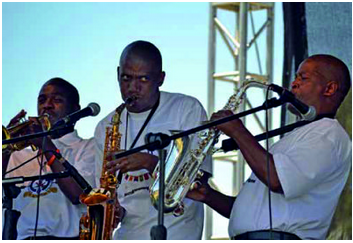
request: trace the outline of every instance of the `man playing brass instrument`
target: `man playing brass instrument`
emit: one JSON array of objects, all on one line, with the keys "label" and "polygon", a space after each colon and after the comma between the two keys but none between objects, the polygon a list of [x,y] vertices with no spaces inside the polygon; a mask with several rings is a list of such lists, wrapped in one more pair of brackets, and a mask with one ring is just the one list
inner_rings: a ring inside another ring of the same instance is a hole
[{"label": "man playing brass instrument", "polygon": [[[87,208],[83,205],[79,205],[79,197],[82,191],[76,182],[70,177],[52,180],[46,180],[25,182],[20,193],[14,201],[14,209],[21,212],[17,227],[18,235],[17,239],[78,239],[79,231],[79,222],[81,214]],[[63,134],[59,134],[60,138],[51,139],[50,137],[38,138],[28,141],[40,149],[37,152],[28,147],[20,151],[3,151],[2,173],[4,177],[8,178],[20,176],[33,176],[55,172],[60,172],[66,170],[52,151],[59,150],[61,155],[71,163],[90,184],[94,185],[95,181],[94,164],[94,146],[93,139],[86,140],[79,137],[76,130]],[[72,84],[60,78],[53,78],[46,82],[42,87],[38,96],[38,103],[37,107],[39,117],[48,114],[52,125],[60,119],[80,109],[78,91]],[[42,125],[37,122],[35,118],[31,118],[34,122],[25,130],[23,135],[35,133],[42,131]],[[34,238],[37,212],[37,202],[40,194],[39,214],[36,232],[36,236]],[[21,167],[16,169],[14,168],[38,155],[43,152],[43,156],[38,157]],[[26,114],[23,110],[10,123],[14,123]]]},{"label": "man playing brass instrument", "polygon": [[[121,141],[121,149],[128,150],[133,147],[144,145],[144,139],[146,134],[151,132],[155,133],[160,132],[170,134],[170,130],[186,130],[198,125],[207,118],[206,113],[199,101],[192,97],[180,94],[165,92],[160,92],[159,87],[164,83],[165,73],[162,69],[162,58],[158,49],[151,43],[144,41],[137,41],[128,45],[122,53],[117,71],[121,94],[126,106],[121,115],[120,133],[122,134]],[[121,206],[125,208],[126,213],[114,235],[114,239],[138,239],[146,240],[150,239],[150,231],[153,225],[157,225],[157,210],[152,206],[149,193],[149,188],[153,182],[151,174],[158,163],[157,150],[153,154],[141,152],[108,163],[107,168],[111,173],[123,172],[121,184],[118,189],[118,199]],[[201,239],[203,224],[203,204],[189,199],[184,199],[185,211],[182,216],[176,217],[170,213],[165,215],[165,225],[167,229],[167,239]],[[108,116],[103,119],[98,125],[95,132],[95,140],[97,144],[97,177],[99,178],[102,165],[105,129],[109,124],[111,118],[115,112],[111,112]],[[205,171],[211,173],[211,162],[209,157],[201,168]]]},{"label": "man playing brass instrument", "polygon": [[[325,239],[340,195],[347,180],[351,166],[352,152],[352,146],[349,137],[342,127],[334,117],[340,105],[349,91],[351,85],[350,74],[347,67],[341,60],[329,55],[313,55],[302,62],[297,72],[296,77],[291,86],[291,90],[295,97],[304,103],[314,107],[317,113],[316,120],[287,134],[270,148],[269,155],[270,176],[267,174],[266,151],[246,128],[240,120],[235,120],[216,127],[236,141],[245,159],[253,172],[249,179],[244,184],[236,198],[224,195],[204,184],[189,192],[188,197],[205,203],[224,216],[230,218],[229,225],[229,234],[232,239],[286,239]],[[231,115],[231,112],[223,110],[213,114],[212,119],[216,120]],[[269,206],[268,190],[271,190],[272,228],[270,233]],[[295,112],[292,106],[289,111]]]}]

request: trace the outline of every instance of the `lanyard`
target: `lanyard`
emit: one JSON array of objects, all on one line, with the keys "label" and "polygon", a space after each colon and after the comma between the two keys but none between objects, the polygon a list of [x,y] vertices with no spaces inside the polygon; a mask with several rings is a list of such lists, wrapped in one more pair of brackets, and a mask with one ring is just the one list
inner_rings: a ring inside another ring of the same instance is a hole
[{"label": "lanyard", "polygon": [[[140,129],[138,133],[130,147],[131,150],[135,145],[142,133],[145,128],[149,122],[159,105],[160,98],[160,94],[157,101],[151,110],[149,114],[144,123]],[[125,149],[127,145],[127,140],[128,122],[128,118],[129,116],[127,111],[126,118],[126,124],[125,141]]]}]

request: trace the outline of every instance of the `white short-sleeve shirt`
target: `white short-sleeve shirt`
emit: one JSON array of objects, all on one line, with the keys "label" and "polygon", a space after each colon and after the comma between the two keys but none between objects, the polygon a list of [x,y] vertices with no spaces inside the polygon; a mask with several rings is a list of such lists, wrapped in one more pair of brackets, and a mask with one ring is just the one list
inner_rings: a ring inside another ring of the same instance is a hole
[{"label": "white short-sleeve shirt", "polygon": [[[60,189],[56,179],[54,180],[43,180],[40,184],[39,181],[25,182],[24,187],[19,195],[14,201],[13,209],[22,212],[18,222],[17,227],[18,235],[17,239],[22,239],[33,236],[35,226],[37,202],[38,195],[37,190],[39,186],[41,188],[39,210],[39,216],[36,236],[75,237],[79,235],[79,223],[81,214],[86,211],[86,205],[73,205]],[[77,136],[77,130],[58,139],[52,140],[55,145],[66,160],[77,169],[79,173],[83,176],[92,187],[95,187],[94,144],[93,139],[83,139]],[[33,160],[22,167],[6,175],[6,178],[17,177],[22,176],[26,177],[39,175],[39,158]],[[26,148],[11,155],[7,171],[32,158],[37,155],[37,151],[33,152],[30,148]],[[48,174],[52,172],[49,166],[45,165],[42,174]],[[46,161],[44,156],[44,162]]]},{"label": "white short-sleeve shirt", "polygon": [[[273,156],[276,169],[284,194],[271,193],[272,214],[273,230],[283,231],[295,234],[302,239],[325,239],[331,221],[340,195],[347,180],[351,166],[352,154],[352,145],[348,136],[337,120],[324,118],[299,128],[286,135],[278,142],[271,147],[270,152]],[[244,184],[233,206],[229,224],[229,235],[233,236],[250,231],[270,229],[268,198],[268,188],[252,173],[250,177]]]},{"label": "white short-sleeve shirt", "polygon": [[[153,180],[146,169],[127,173],[123,175],[122,182],[118,190],[118,196],[120,204],[127,210],[126,215],[119,228],[115,232],[114,239],[150,239],[150,231],[152,226],[157,225],[157,210],[152,206],[149,193],[149,188],[152,184]],[[135,146],[136,147],[146,144],[144,140],[147,133],[164,133],[171,135],[170,130],[178,130],[182,131],[199,126],[201,122],[207,120],[206,112],[199,101],[192,97],[175,93],[161,92],[160,103],[157,109],[141,135]],[[204,215],[202,203],[185,198],[184,201],[185,207],[185,211],[183,215],[179,217],[169,214],[165,214],[164,220],[164,224],[167,229],[167,239],[201,239],[202,235],[203,223]],[[125,142],[128,150],[150,111],[139,113],[128,113],[128,131],[126,131],[126,120],[127,112],[125,108],[121,115],[121,123],[119,131],[122,135],[121,142],[121,148],[125,149]],[[105,134],[105,128],[109,123],[114,112],[112,112],[98,124],[95,132],[97,155],[97,180],[99,179],[102,167],[103,149],[103,145]],[[207,157],[200,169],[212,173],[211,158]],[[157,151],[153,153],[158,156]]]}]

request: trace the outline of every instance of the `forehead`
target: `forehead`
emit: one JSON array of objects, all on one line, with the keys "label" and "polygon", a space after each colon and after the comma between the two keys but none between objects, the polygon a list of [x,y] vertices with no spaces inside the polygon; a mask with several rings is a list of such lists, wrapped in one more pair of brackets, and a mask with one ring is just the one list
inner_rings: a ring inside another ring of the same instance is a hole
[{"label": "forehead", "polygon": [[327,67],[320,62],[316,60],[310,59],[306,59],[308,60],[303,61],[299,67],[297,73],[299,75],[307,75],[311,77],[309,78],[315,78],[315,80],[320,80],[318,81],[323,82],[323,84],[327,82],[327,73],[325,69],[327,69]]},{"label": "forehead", "polygon": [[54,85],[48,84],[49,85],[44,85],[41,89],[39,93],[39,97],[44,96],[59,96],[66,97],[66,95],[63,89],[59,87]]},{"label": "forehead", "polygon": [[158,70],[154,61],[153,60],[136,55],[126,55],[125,57],[121,59],[120,66],[122,72],[137,72],[154,73],[158,71]]},{"label": "forehead", "polygon": [[318,67],[318,63],[315,61],[310,59],[306,59],[308,60],[303,61],[300,65],[298,69],[297,73],[304,74],[315,74],[320,75],[320,72]]}]

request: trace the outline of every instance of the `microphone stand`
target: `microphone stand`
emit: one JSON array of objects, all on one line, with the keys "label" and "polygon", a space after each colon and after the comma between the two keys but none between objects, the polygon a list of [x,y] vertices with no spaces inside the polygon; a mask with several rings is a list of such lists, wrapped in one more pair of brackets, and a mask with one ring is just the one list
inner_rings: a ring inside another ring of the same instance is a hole
[{"label": "microphone stand", "polygon": [[[284,134],[293,130],[298,127],[299,127],[310,123],[314,121],[309,121],[303,120],[305,121],[301,121],[291,124],[287,125],[283,127],[272,130],[271,131],[256,135],[255,138],[257,141],[261,141],[265,139],[267,138],[265,137],[271,138],[280,135]],[[222,145],[220,149],[225,153],[234,150],[238,150],[239,148],[237,143],[231,138],[222,141]]]},{"label": "microphone stand", "polygon": [[165,183],[165,161],[167,153],[168,152],[164,149],[159,149],[158,151],[159,155],[160,173],[159,184],[159,188],[158,209],[158,225],[156,225],[152,227],[150,232],[151,238],[151,240],[166,240],[167,238],[167,230],[165,226],[164,225],[164,203]]},{"label": "microphone stand", "polygon": [[3,199],[3,208],[5,209],[4,216],[4,223],[2,237],[5,240],[16,240],[17,238],[17,230],[16,226],[19,218],[21,214],[19,211],[11,209],[13,208],[13,199],[17,197],[20,193],[20,188],[19,188],[14,185],[3,185],[4,198]]},{"label": "microphone stand", "polygon": [[40,132],[32,134],[22,136],[9,139],[5,140],[1,140],[3,145],[8,144],[18,143],[19,142],[28,140],[41,137],[50,136],[53,138],[57,138],[64,134],[71,132],[74,130],[74,124],[66,124],[68,125],[58,127],[54,127],[48,131]]},{"label": "microphone stand", "polygon": [[3,178],[2,181],[3,188],[5,195],[3,202],[3,207],[5,210],[4,224],[2,238],[5,240],[17,240],[17,223],[21,214],[18,210],[13,210],[13,199],[17,198],[20,193],[21,189],[14,184],[22,183],[26,181],[33,181],[41,179],[53,179],[67,177],[71,175],[67,172],[61,172],[59,173],[53,173],[45,175],[40,176],[20,177],[7,178]]}]

